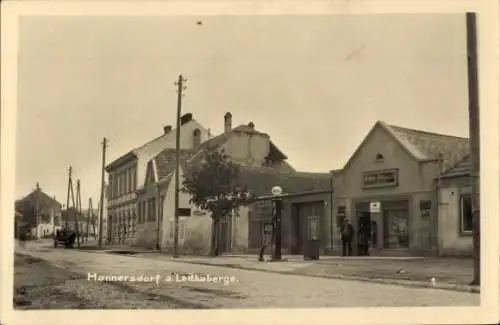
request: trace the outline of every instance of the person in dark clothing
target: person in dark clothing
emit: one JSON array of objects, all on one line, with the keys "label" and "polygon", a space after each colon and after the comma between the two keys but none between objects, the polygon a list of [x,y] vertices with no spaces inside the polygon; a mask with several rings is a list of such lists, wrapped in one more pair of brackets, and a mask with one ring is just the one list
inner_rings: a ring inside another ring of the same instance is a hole
[{"label": "person in dark clothing", "polygon": [[369,242],[368,233],[365,231],[360,231],[359,234],[358,239],[358,243],[360,250],[360,255],[363,256],[368,256],[369,254]]},{"label": "person in dark clothing", "polygon": [[343,224],[340,229],[341,233],[342,247],[342,256],[351,256],[352,254],[352,240],[354,236],[354,229],[347,218],[346,217]]}]

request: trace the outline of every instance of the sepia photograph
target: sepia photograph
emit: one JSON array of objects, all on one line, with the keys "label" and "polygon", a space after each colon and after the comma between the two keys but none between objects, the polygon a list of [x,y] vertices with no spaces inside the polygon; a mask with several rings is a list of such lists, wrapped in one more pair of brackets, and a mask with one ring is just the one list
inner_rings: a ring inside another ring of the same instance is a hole
[{"label": "sepia photograph", "polygon": [[[10,224],[3,236],[12,242],[12,251],[3,249],[12,265],[11,299],[13,312],[25,313],[34,310],[209,310],[283,309],[401,307],[484,307],[485,279],[497,278],[486,285],[498,296],[498,274],[487,274],[486,265],[498,273],[498,238],[492,239],[485,254],[485,220],[498,214],[498,183],[489,191],[484,182],[498,178],[498,156],[485,162],[485,134],[498,148],[498,120],[483,132],[486,108],[498,118],[498,104],[483,108],[482,70],[481,15],[473,11],[384,13],[278,14],[227,13],[215,14],[94,14],[30,14],[17,16],[15,80],[13,133],[7,141],[2,131],[2,189],[7,173],[12,179],[9,200],[2,195],[3,223]],[[480,189],[497,198],[486,215],[481,206],[488,203]],[[12,144],[12,167],[5,166],[5,142]],[[496,164],[496,174],[485,174],[490,168]],[[6,111],[2,94],[2,122]]]}]

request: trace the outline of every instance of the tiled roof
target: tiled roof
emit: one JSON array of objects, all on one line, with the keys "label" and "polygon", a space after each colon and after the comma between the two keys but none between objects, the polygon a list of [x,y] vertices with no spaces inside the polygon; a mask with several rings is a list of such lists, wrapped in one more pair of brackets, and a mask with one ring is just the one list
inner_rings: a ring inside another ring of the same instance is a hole
[{"label": "tiled roof", "polygon": [[386,125],[399,139],[417,159],[438,159],[441,153],[443,161],[443,166],[445,170],[453,166],[465,157],[469,152],[469,139],[467,138],[453,136],[428,132],[424,131],[411,129],[393,125]]},{"label": "tiled roof", "polygon": [[280,186],[285,194],[292,194],[311,191],[331,190],[331,176],[327,173],[308,173],[300,172],[282,173],[278,172],[273,169],[261,168],[242,168],[240,176],[241,181],[246,185],[249,190],[257,195],[269,195],[273,186]]},{"label": "tiled roof", "polygon": [[16,201],[17,204],[25,202],[29,202],[34,204],[37,203],[40,208],[49,208],[55,205],[57,205],[61,206],[61,204],[56,200],[52,197],[45,193],[40,189],[36,189],[32,191],[32,192],[21,199]]},{"label": "tiled roof", "polygon": [[327,173],[316,173],[290,172],[284,173],[268,167],[240,167],[239,180],[238,185],[245,188],[252,193],[256,195],[270,195],[273,186],[280,186],[285,194],[291,194],[312,191],[316,191],[329,190],[331,187],[330,175]]},{"label": "tiled roof", "polygon": [[[175,170],[176,166],[176,149],[165,149],[152,159],[156,160],[155,161],[157,173],[157,179],[161,180],[170,174]],[[186,160],[196,151],[189,149],[190,150],[182,149],[180,151],[181,156],[180,157],[181,162]]]},{"label": "tiled roof", "polygon": [[446,171],[443,174],[442,178],[449,178],[462,176],[466,176],[470,175],[471,166],[470,155],[466,155],[463,159]]}]

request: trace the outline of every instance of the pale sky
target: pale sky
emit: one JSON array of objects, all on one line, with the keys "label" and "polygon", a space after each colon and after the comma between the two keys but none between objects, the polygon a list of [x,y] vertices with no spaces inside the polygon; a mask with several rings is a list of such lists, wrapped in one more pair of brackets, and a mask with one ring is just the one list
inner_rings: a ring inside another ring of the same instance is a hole
[{"label": "pale sky", "polygon": [[215,135],[223,131],[223,113],[231,111],[234,125],[253,121],[259,131],[268,133],[273,141],[289,158],[289,163],[298,170],[323,172],[342,167],[377,120],[412,128],[468,137],[465,15],[402,15],[287,16],[70,17],[22,18],[19,25],[19,82],[17,132],[16,198],[22,197],[34,188],[37,181],[44,190],[65,204],[68,166],[73,165],[75,180],[80,177],[82,184],[82,202],[85,208],[90,196],[97,206],[100,186],[101,142],[103,135],[110,139],[107,162],[161,134],[163,125],[175,124],[176,94],[174,84],[180,72],[188,78],[182,113],[192,112],[195,118]]}]

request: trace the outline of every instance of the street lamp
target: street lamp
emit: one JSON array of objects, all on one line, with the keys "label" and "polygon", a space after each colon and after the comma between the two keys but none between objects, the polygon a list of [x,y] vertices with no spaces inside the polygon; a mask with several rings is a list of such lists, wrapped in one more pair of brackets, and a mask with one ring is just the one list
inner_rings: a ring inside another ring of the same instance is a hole
[{"label": "street lamp", "polygon": [[274,260],[281,260],[282,256],[281,255],[281,226],[282,204],[282,200],[281,196],[283,192],[282,188],[278,186],[274,186],[271,191],[273,196],[272,201],[272,210],[274,225],[274,235],[275,243],[274,250],[272,258]]}]

